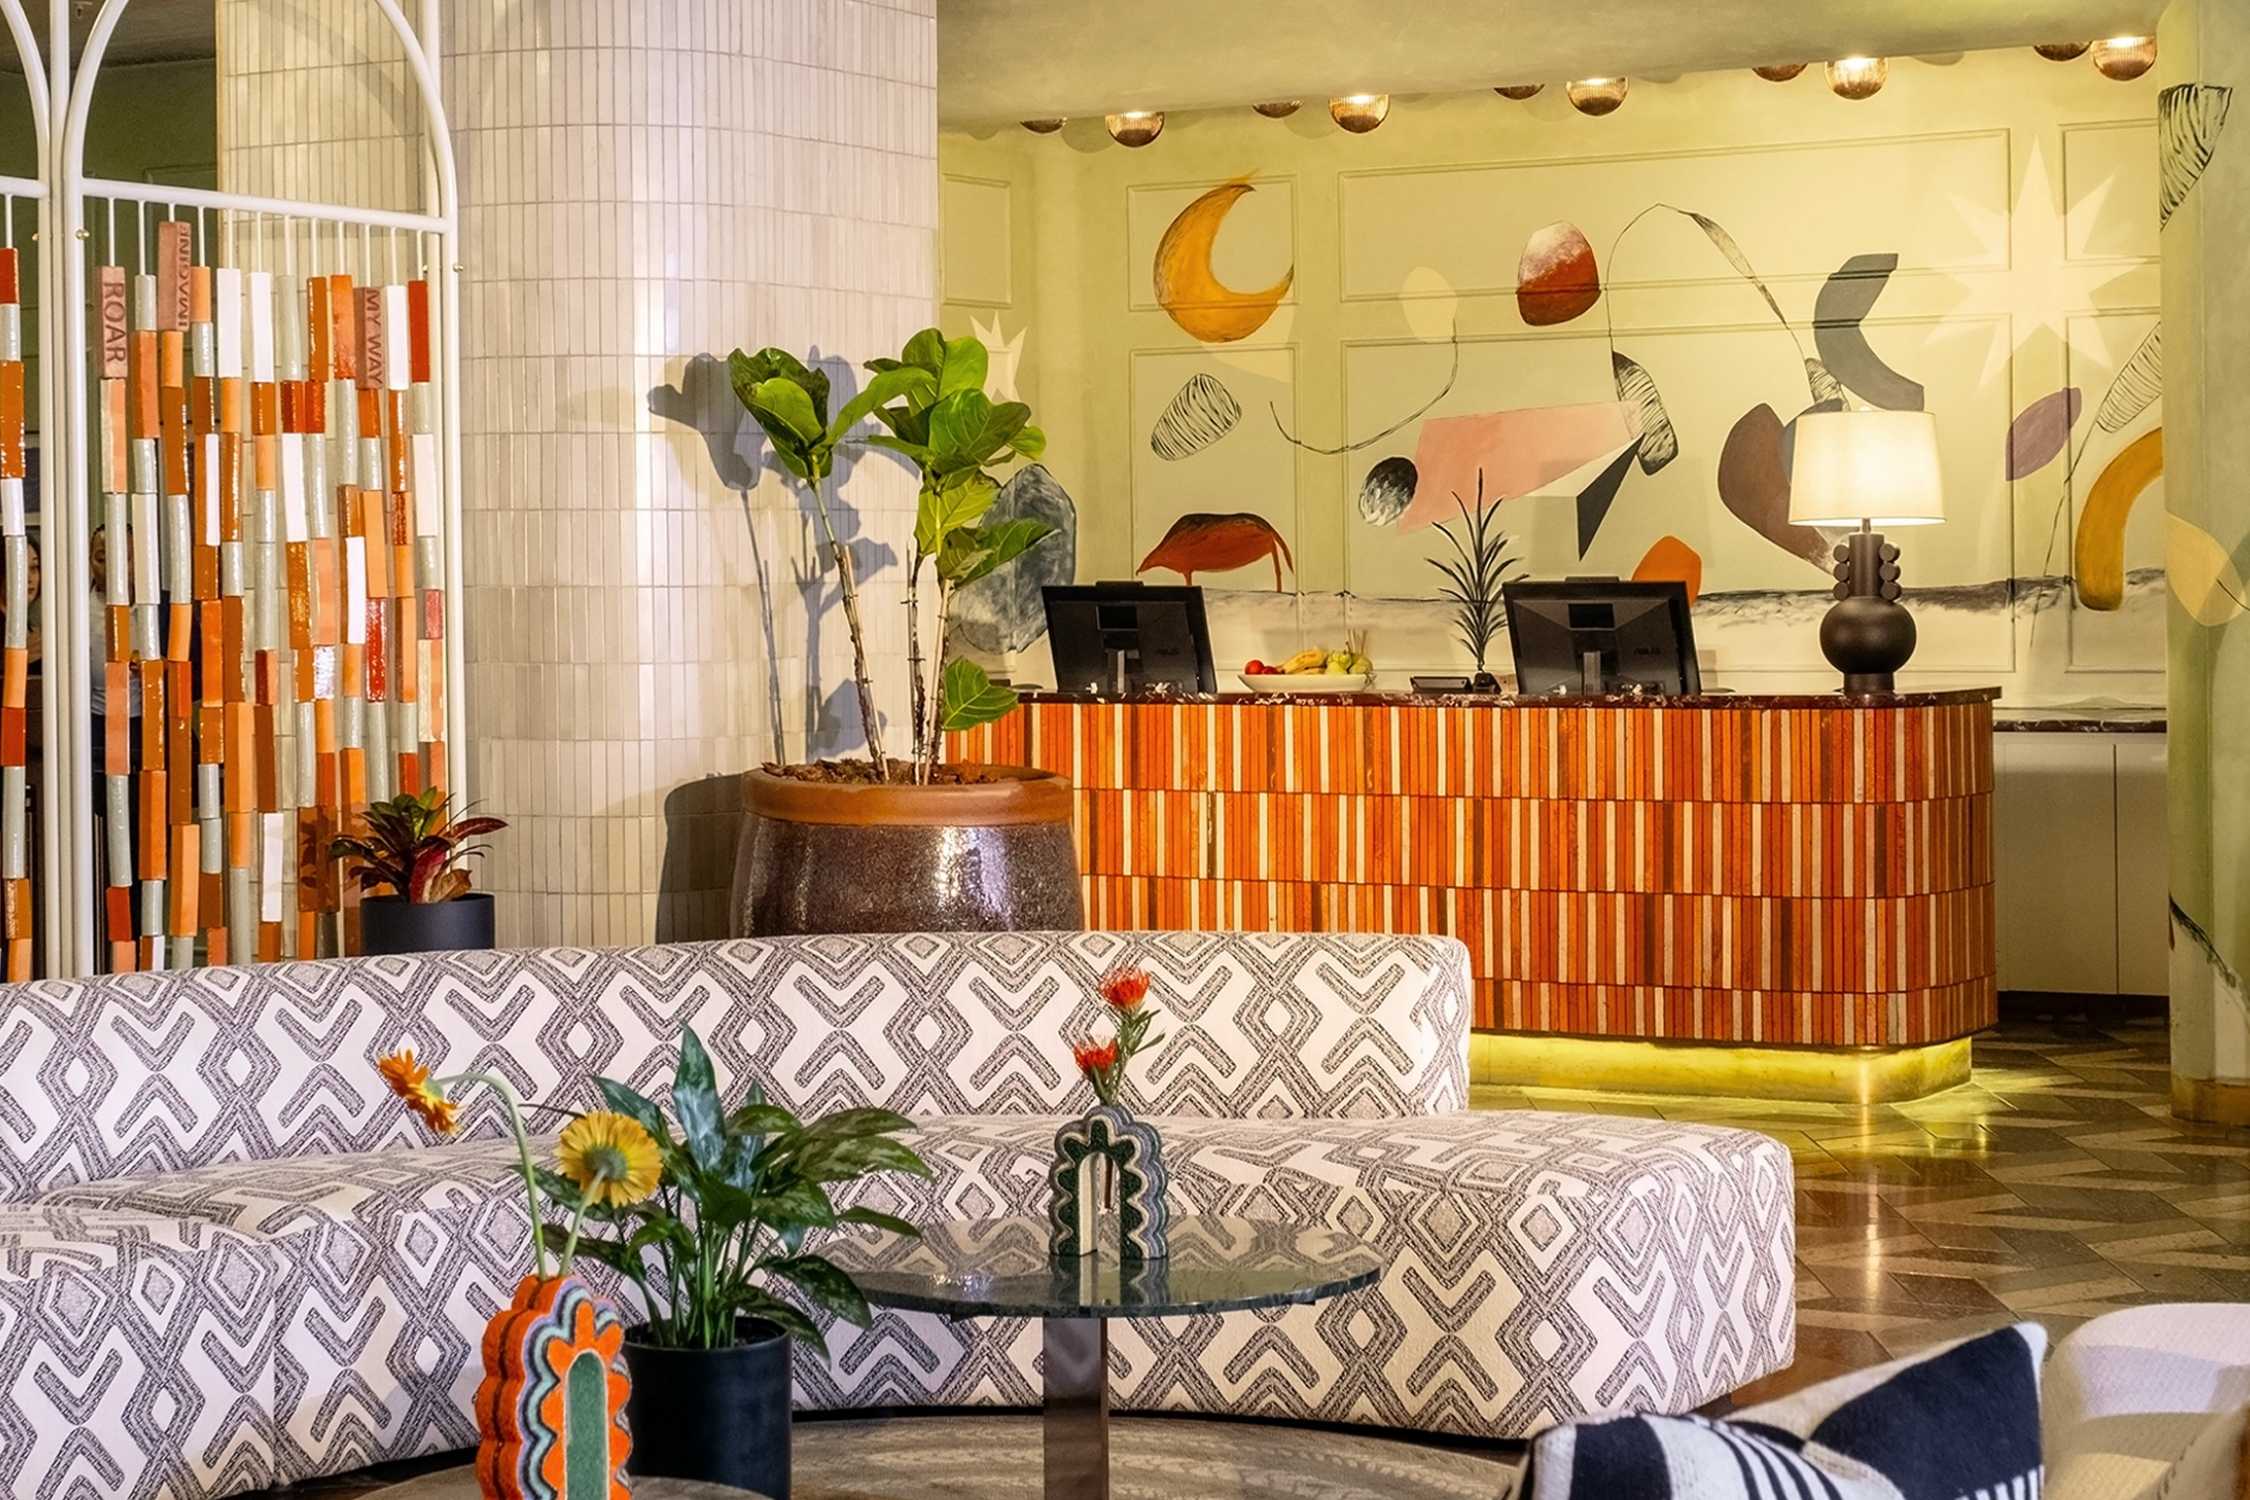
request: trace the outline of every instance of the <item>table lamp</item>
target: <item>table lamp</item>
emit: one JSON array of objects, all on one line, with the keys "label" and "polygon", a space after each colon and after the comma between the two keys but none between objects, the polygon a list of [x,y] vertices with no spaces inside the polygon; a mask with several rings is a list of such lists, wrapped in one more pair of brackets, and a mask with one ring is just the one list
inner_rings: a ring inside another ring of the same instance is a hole
[{"label": "table lamp", "polygon": [[1820,639],[1825,658],[1843,674],[1846,693],[1886,693],[1894,690],[1894,673],[1910,659],[1917,639],[1913,618],[1900,603],[1898,548],[1885,542],[1881,528],[1943,521],[1943,495],[1934,419],[1925,411],[1853,410],[1807,413],[1796,419],[1789,519],[1799,525],[1857,524],[1858,530],[1835,548],[1836,601],[1821,622]]}]

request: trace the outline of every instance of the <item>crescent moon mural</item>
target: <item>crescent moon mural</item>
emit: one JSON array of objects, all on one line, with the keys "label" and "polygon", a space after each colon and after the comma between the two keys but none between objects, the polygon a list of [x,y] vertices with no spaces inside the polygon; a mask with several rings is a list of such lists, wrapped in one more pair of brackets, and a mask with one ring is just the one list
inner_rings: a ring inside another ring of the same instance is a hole
[{"label": "crescent moon mural", "polygon": [[1154,254],[1153,277],[1156,302],[1179,326],[1202,343],[1221,343],[1242,340],[1262,327],[1288,293],[1293,281],[1293,266],[1273,285],[1258,292],[1237,292],[1220,281],[1211,267],[1211,253],[1219,230],[1235,201],[1254,190],[1247,177],[1234,179],[1201,195],[1180,212],[1162,235]]}]

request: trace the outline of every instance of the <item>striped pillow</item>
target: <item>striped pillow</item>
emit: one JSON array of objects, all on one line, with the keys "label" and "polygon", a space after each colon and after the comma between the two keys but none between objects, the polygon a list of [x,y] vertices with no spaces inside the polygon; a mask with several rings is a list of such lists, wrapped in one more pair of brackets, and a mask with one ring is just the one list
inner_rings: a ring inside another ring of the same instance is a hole
[{"label": "striped pillow", "polygon": [[1524,1500],[2038,1500],[2042,1478],[2038,1374],[2047,1339],[2039,1324],[2023,1323],[1835,1379],[1726,1418],[1637,1416],[1559,1426],[1536,1438],[1518,1494]]}]

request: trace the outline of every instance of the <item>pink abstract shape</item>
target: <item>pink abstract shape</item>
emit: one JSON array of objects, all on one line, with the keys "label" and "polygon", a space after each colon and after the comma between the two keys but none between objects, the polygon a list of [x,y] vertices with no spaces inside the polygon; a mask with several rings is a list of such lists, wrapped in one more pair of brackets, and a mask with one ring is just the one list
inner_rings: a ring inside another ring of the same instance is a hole
[{"label": "pink abstract shape", "polygon": [[1544,491],[1575,495],[1584,485],[1561,486],[1556,483],[1592,466],[1596,468],[1637,439],[1631,405],[1613,401],[1551,407],[1516,409],[1424,421],[1413,458],[1419,477],[1413,502],[1399,522],[1401,531],[1411,531],[1456,517],[1455,492],[1466,499],[1476,494],[1478,470],[1483,471],[1483,491],[1490,503]]}]

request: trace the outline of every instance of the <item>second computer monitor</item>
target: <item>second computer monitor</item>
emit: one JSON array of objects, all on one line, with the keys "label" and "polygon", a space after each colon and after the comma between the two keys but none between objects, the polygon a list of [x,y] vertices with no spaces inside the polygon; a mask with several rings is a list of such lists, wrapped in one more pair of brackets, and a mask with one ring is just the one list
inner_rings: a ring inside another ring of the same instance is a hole
[{"label": "second computer monitor", "polygon": [[1094,585],[1048,586],[1042,589],[1057,690],[1107,692],[1137,691],[1156,686],[1211,693],[1217,686],[1201,588],[1102,582]]},{"label": "second computer monitor", "polygon": [[1677,581],[1634,581],[1614,579],[1573,579],[1559,582],[1523,582],[1504,585],[1504,600],[1520,695],[1613,691],[1632,685],[1660,695],[1692,694],[1702,690],[1685,587]]}]

